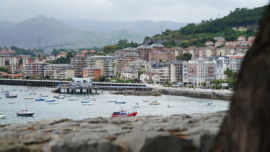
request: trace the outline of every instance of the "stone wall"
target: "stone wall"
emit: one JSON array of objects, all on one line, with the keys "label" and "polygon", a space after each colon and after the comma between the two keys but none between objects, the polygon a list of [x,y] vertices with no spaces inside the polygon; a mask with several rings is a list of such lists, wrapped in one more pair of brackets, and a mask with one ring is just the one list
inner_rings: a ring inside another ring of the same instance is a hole
[{"label": "stone wall", "polygon": [[167,117],[150,116],[127,118],[99,118],[79,120],[77,121],[68,119],[48,120],[26,123],[28,124],[4,124],[0,125],[0,152],[204,152],[208,151],[219,128],[219,126],[226,112],[219,112],[212,114],[175,115]]}]

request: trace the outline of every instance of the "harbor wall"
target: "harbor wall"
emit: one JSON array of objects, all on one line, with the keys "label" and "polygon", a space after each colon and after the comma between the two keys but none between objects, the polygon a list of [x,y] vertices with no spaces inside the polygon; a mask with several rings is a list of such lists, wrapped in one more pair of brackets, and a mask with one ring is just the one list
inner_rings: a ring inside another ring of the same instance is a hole
[{"label": "harbor wall", "polygon": [[164,95],[168,95],[183,96],[196,98],[209,99],[225,100],[230,101],[232,96],[232,93],[221,93],[213,91],[211,92],[202,91],[190,90],[173,89],[165,88],[160,89],[158,88],[153,89],[157,91]]}]

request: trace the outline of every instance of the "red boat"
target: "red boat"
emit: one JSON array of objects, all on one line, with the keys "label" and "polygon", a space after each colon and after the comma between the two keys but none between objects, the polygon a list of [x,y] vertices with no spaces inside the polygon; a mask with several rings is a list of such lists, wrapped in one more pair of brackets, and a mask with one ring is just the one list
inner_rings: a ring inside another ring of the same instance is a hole
[{"label": "red boat", "polygon": [[137,112],[128,113],[125,111],[122,111],[118,112],[113,112],[112,117],[135,117],[137,114]]}]

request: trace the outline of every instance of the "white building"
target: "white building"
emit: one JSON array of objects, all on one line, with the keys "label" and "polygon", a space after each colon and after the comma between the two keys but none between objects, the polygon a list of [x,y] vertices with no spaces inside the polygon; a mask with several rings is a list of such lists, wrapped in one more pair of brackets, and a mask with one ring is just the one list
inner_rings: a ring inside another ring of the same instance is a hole
[{"label": "white building", "polygon": [[237,54],[235,55],[227,55],[227,56],[229,59],[229,69],[230,69],[234,72],[238,72],[240,69],[244,56],[244,54]]},{"label": "white building", "polygon": [[72,65],[68,64],[49,64],[44,67],[44,77],[55,79],[64,79],[73,78],[75,75],[75,71]]}]

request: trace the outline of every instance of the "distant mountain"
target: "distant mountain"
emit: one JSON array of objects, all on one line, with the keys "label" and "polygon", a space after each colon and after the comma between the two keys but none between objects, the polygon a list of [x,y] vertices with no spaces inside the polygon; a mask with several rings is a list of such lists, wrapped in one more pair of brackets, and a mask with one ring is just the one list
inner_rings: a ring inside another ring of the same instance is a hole
[{"label": "distant mountain", "polygon": [[0,34],[4,32],[8,29],[15,25],[16,23],[11,22],[7,21],[0,21]]},{"label": "distant mountain", "polygon": [[[144,43],[151,43],[160,42],[169,47],[176,47],[178,46],[183,47],[187,47],[192,45],[197,46],[204,46],[205,42],[209,40],[213,41],[213,37],[222,36],[227,40],[236,40],[238,36],[242,35],[247,36],[252,36],[256,34],[258,22],[260,19],[263,13],[267,6],[260,7],[251,9],[243,8],[238,8],[233,11],[228,15],[224,17],[212,20],[212,19],[205,21],[200,22],[202,23],[196,24],[189,24],[185,26],[178,30],[167,30],[161,34],[157,34],[151,37],[147,37],[144,39]],[[248,29],[244,31],[235,30],[235,27],[244,27]]]},{"label": "distant mountain", "polygon": [[125,30],[137,32],[143,34],[144,36],[148,36],[159,33],[166,30],[166,29],[175,30],[179,29],[183,26],[187,24],[183,23],[180,23],[168,21],[160,21],[156,22],[152,21],[145,20],[147,21],[129,21],[131,22],[125,21],[104,21],[84,20],[63,20],[63,24],[64,23],[74,28],[79,30],[94,31],[114,31]]},{"label": "distant mountain", "polygon": [[172,28],[176,28],[176,25],[170,22],[163,22],[157,23],[148,21],[136,22],[95,22],[85,22],[77,20],[69,21],[62,22],[53,18],[48,18],[44,16],[40,15],[40,16],[35,17],[16,24],[11,22],[0,22],[0,46],[15,46],[23,48],[39,48],[47,50],[51,50],[54,48],[82,48],[101,47],[105,45],[113,44],[117,42],[122,39],[126,39],[130,41],[141,43],[144,37],[158,29],[159,26],[164,25],[164,27]]}]

